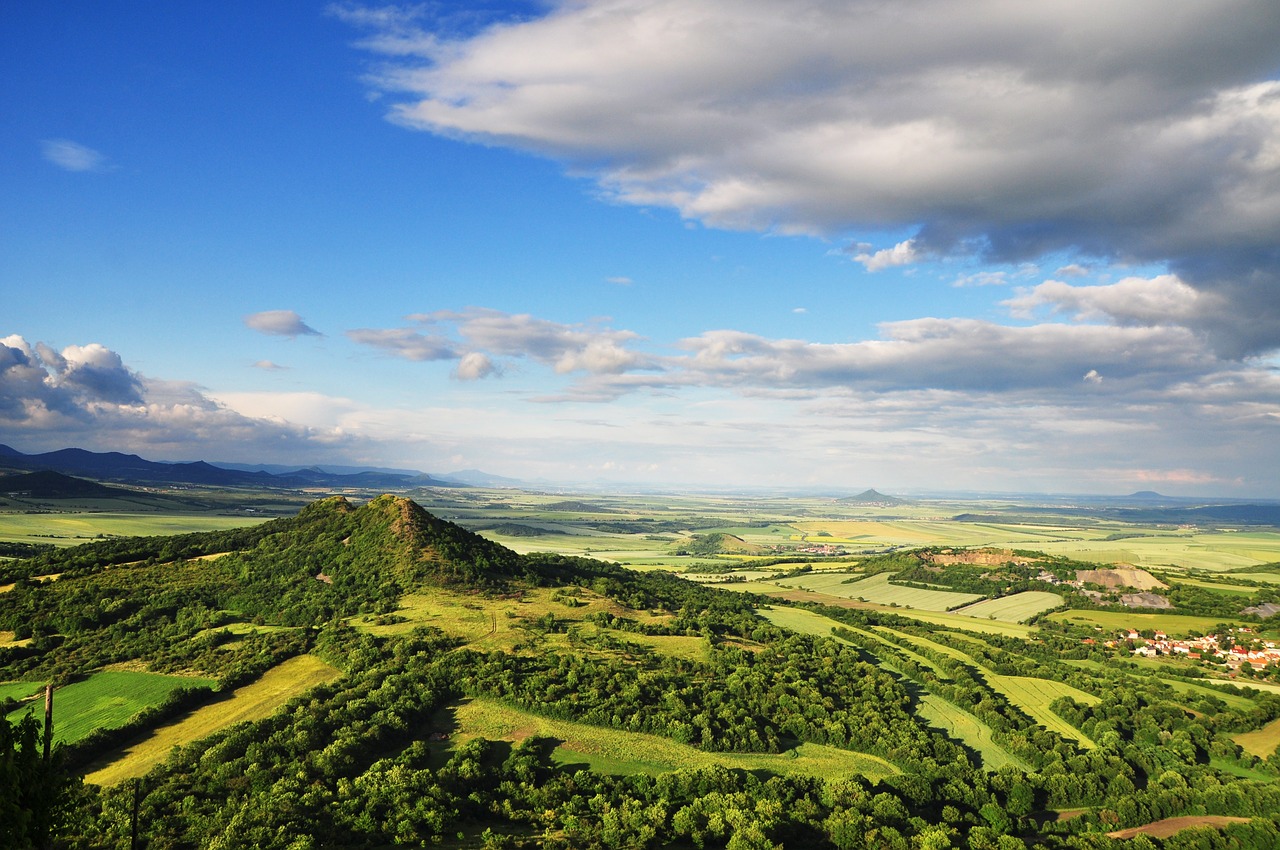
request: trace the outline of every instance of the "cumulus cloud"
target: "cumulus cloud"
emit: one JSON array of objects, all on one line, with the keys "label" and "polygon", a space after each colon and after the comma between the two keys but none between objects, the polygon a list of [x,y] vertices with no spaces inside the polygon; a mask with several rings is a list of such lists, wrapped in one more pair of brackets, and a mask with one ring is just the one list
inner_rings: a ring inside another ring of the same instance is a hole
[{"label": "cumulus cloud", "polygon": [[864,266],[867,271],[874,272],[893,267],[909,265],[920,259],[912,240],[905,240],[890,248],[878,250],[873,253],[861,252],[855,254],[854,260]]},{"label": "cumulus cloud", "polygon": [[1074,286],[1061,281],[1049,280],[1004,302],[1013,315],[1029,319],[1041,308],[1048,308],[1051,313],[1070,315],[1079,320],[1109,320],[1122,324],[1155,326],[1168,324],[1195,325],[1200,318],[1214,313],[1217,297],[1200,293],[1174,275],[1161,275],[1150,279],[1131,277],[1108,285]]},{"label": "cumulus cloud", "polygon": [[354,442],[341,434],[276,420],[248,416],[217,402],[190,383],[149,378],[129,369],[118,353],[96,343],[55,348],[14,335],[0,339],[0,430],[21,440],[28,450],[48,450],[74,445],[103,449],[145,452],[154,457],[209,457],[212,451],[223,457],[241,457],[247,451],[283,457],[295,452],[309,457],[326,447]]},{"label": "cumulus cloud", "polygon": [[709,226],[831,236],[915,228],[910,240],[856,257],[872,270],[909,262],[912,255],[972,253],[1013,263],[1056,254],[1166,264],[1187,286],[1222,299],[1218,317],[1203,326],[1221,353],[1238,358],[1280,347],[1280,155],[1279,6],[1221,0],[1174,4],[1153,0],[1108,3],[919,0],[910,4],[833,0],[706,0],[693,6],[679,0],[562,0],[537,16],[457,31],[423,16],[350,11],[346,18],[371,33],[363,45],[386,59],[371,83],[393,101],[390,118],[408,127],[544,154],[596,178],[606,195],[625,203],[666,206]]},{"label": "cumulus cloud", "polygon": [[64,139],[50,139],[42,143],[42,156],[49,162],[65,170],[75,172],[92,172],[105,170],[107,162],[106,158],[99,152],[82,144]]},{"label": "cumulus cloud", "polygon": [[480,352],[469,352],[461,357],[454,373],[459,379],[468,381],[481,379],[492,375],[499,374],[499,369],[488,356]]},{"label": "cumulus cloud", "polygon": [[246,326],[263,334],[293,338],[300,336],[323,336],[320,332],[311,327],[304,322],[298,313],[292,310],[270,310],[247,315],[244,319]]}]

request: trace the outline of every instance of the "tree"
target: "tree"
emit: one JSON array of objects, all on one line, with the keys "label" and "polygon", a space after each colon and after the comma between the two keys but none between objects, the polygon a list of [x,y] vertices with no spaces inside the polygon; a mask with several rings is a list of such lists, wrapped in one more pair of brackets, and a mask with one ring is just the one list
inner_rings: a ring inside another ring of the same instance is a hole
[{"label": "tree", "polygon": [[40,725],[30,713],[14,724],[0,714],[0,847],[44,847],[56,831],[61,811],[69,794],[71,782],[61,769],[60,754],[55,751],[48,760],[44,758]]}]

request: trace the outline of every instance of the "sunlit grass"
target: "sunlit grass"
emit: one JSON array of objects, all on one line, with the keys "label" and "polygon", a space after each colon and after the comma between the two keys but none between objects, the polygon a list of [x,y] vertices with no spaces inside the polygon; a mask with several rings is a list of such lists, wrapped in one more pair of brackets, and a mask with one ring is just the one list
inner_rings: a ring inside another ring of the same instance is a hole
[{"label": "sunlit grass", "polygon": [[554,756],[562,763],[588,764],[594,769],[615,774],[660,773],[676,770],[719,766],[748,770],[762,770],[785,775],[795,774],[830,777],[858,774],[873,779],[882,779],[900,772],[888,762],[875,756],[817,744],[803,744],[791,751],[779,754],[712,753],[659,736],[615,730],[581,723],[546,718],[512,708],[492,699],[472,698],[452,707],[436,725],[453,724],[452,738],[456,743],[478,737],[517,742],[533,736],[548,737],[558,741]]},{"label": "sunlit grass", "polygon": [[110,785],[141,776],[165,760],[172,748],[194,742],[234,724],[268,717],[288,701],[315,686],[338,678],[342,672],[310,654],[291,658],[272,668],[256,681],[235,690],[227,697],[198,709],[179,720],[164,725],[140,737],[108,760],[94,767],[86,776],[86,781],[102,785]]}]

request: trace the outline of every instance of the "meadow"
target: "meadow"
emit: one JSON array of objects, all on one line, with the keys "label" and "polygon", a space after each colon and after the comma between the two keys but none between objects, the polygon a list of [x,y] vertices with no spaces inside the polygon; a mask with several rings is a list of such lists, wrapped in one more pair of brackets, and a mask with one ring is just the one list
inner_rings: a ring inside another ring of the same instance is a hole
[{"label": "meadow", "polygon": [[1011,622],[1024,622],[1046,611],[1050,611],[1064,604],[1062,595],[1044,591],[1025,591],[1020,593],[994,599],[986,599],[955,610],[953,613],[974,617],[982,617]]},{"label": "meadow", "polygon": [[1260,729],[1243,733],[1233,736],[1233,740],[1246,751],[1261,758],[1265,758],[1275,753],[1280,745],[1280,719],[1276,719],[1267,724]]},{"label": "meadow", "polygon": [[850,576],[833,575],[803,576],[775,581],[780,586],[810,590],[849,599],[856,599],[883,605],[939,612],[944,612],[977,601],[983,597],[979,594],[921,589],[890,584],[890,574],[883,573],[844,583]]},{"label": "meadow", "polygon": [[342,674],[335,668],[310,654],[293,657],[270,669],[255,681],[239,688],[223,698],[195,710],[184,717],[139,736],[111,758],[92,766],[85,777],[86,781],[101,785],[111,785],[143,775],[166,758],[173,747],[186,745],[237,723],[266,718],[290,700],[317,685],[332,681]]},{"label": "meadow", "polygon": [[1218,624],[1243,625],[1242,621],[1226,617],[1204,616],[1144,612],[1128,610],[1068,610],[1047,615],[1050,620],[1102,627],[1105,632],[1114,632],[1123,629],[1152,630],[1159,629],[1174,637],[1187,637],[1192,631],[1202,634],[1211,632]]},{"label": "meadow", "polygon": [[1030,769],[1026,763],[1011,754],[992,739],[992,731],[989,726],[967,711],[931,694],[923,697],[917,707],[917,714],[931,725],[942,730],[951,737],[964,743],[980,755],[984,767],[989,770],[998,770],[1002,767],[1011,766],[1021,770]]},{"label": "meadow", "polygon": [[1074,739],[1087,748],[1094,748],[1096,744],[1076,728],[1053,712],[1048,705],[1056,699],[1066,696],[1078,702],[1092,705],[1101,702],[1099,698],[1064,683],[1034,677],[1012,676],[1003,675],[984,670],[984,676],[991,687],[1002,694],[1041,725],[1065,738]]},{"label": "meadow", "polygon": [[0,540],[27,543],[44,543],[59,546],[71,546],[106,537],[157,536],[216,530],[257,524],[268,518],[260,516],[228,515],[217,513],[192,513],[166,514],[139,512],[102,511],[78,513],[18,513],[0,512]]},{"label": "meadow", "polygon": [[[205,678],[172,676],[137,671],[109,670],[95,673],[87,679],[54,689],[54,742],[71,743],[82,739],[98,728],[113,728],[121,726],[140,711],[162,702],[174,690],[181,687],[211,687],[215,681]],[[32,704],[16,710],[9,715],[13,719],[28,711],[34,711],[42,721],[44,708],[43,699],[38,699]],[[33,685],[25,684],[28,695]]]},{"label": "meadow", "polygon": [[796,774],[827,777],[855,774],[878,780],[900,772],[894,766],[875,756],[807,742],[780,754],[713,753],[661,737],[548,718],[512,708],[492,699],[470,698],[445,710],[433,723],[433,728],[450,730],[450,746],[478,737],[517,743],[531,736],[553,738],[556,742],[555,759],[563,764],[586,765],[597,771],[624,775],[638,773],[655,774],[676,770],[721,766],[733,769],[761,770],[784,775]]}]

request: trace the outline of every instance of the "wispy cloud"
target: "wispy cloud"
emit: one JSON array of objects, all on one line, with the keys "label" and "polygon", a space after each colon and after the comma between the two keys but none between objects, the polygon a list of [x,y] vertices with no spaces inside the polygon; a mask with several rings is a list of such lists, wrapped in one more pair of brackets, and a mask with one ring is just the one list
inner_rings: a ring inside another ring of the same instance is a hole
[{"label": "wispy cloud", "polygon": [[64,139],[50,139],[41,143],[42,155],[49,162],[65,170],[75,172],[94,172],[106,170],[108,161],[100,152],[79,143]]},{"label": "wispy cloud", "polygon": [[263,334],[293,338],[300,336],[323,336],[320,332],[305,323],[297,312],[290,310],[270,310],[247,315],[244,319],[246,326]]}]

